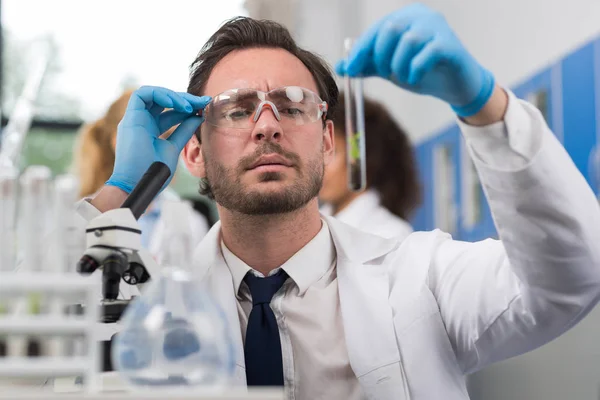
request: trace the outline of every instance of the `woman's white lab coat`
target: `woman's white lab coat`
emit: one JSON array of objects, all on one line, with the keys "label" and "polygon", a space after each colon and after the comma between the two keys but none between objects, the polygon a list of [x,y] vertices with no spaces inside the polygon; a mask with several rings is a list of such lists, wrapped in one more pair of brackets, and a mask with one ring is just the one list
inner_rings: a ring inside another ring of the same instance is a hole
[{"label": "woman's white lab coat", "polygon": [[[406,240],[386,239],[359,231],[326,216],[336,249],[340,307],[350,362],[367,399],[468,400],[464,376],[495,362],[535,349],[560,335],[580,321],[600,299],[600,209],[592,191],[562,146],[548,129],[540,113],[530,105],[519,102],[511,93],[505,123],[483,128],[461,126],[480,176],[502,241],[491,239],[475,243],[457,242],[441,231],[412,233]],[[225,312],[236,357],[235,384],[245,385],[244,353],[236,301],[231,275],[220,251],[220,226],[217,222],[195,251],[194,266],[197,279],[204,282]],[[89,219],[99,214],[88,202],[80,207],[80,213]],[[525,155],[523,165],[516,166],[504,160],[515,159],[515,152]],[[488,161],[492,155],[503,164],[493,165]]]},{"label": "woman's white lab coat", "polygon": [[[162,209],[164,204],[169,201],[180,202],[181,198],[174,192],[167,188],[157,196],[156,200],[151,205],[145,214],[139,220],[140,227],[142,230],[142,235],[146,235],[144,244],[154,258],[160,261],[164,256],[165,248],[167,245],[168,238],[165,231],[168,223]],[[206,218],[201,214],[190,207],[180,208],[180,212],[185,214],[180,217],[185,219],[189,223],[188,232],[195,247],[209,231],[209,224]]]},{"label": "woman's white lab coat", "polygon": [[[392,213],[380,203],[380,197],[377,191],[373,189],[369,189],[358,196],[349,204],[339,212],[333,216],[338,220],[361,230],[387,238],[396,238],[403,239],[413,232],[412,226],[408,222]],[[324,204],[321,208],[321,213],[326,216],[332,216],[333,207],[329,204]]]}]

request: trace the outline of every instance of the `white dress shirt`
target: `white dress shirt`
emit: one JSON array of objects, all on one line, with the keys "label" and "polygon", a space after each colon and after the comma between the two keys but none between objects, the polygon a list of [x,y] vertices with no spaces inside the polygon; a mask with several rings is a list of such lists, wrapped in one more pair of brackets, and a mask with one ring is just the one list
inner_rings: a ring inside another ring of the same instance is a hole
[{"label": "white dress shirt", "polygon": [[[274,296],[271,302],[271,307],[276,317],[281,341],[284,379],[286,398],[298,400],[340,399],[349,400],[364,399],[358,380],[350,366],[340,309],[335,250],[327,224],[324,220],[321,230],[312,240],[279,268],[270,272],[270,276],[282,268],[290,278]],[[260,277],[265,277],[259,272],[252,269],[235,255],[221,242],[222,253],[233,278],[234,289],[237,296],[237,305],[242,337],[245,342],[248,318],[252,308],[251,294],[247,285],[243,280],[248,271]]]}]

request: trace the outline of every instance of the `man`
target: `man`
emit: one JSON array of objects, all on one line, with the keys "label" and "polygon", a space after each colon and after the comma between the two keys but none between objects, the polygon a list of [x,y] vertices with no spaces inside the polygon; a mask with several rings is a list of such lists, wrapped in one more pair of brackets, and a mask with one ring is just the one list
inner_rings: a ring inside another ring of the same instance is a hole
[{"label": "man", "polygon": [[[593,193],[534,108],[495,84],[492,75],[475,61],[451,31],[442,16],[421,5],[413,5],[386,16],[359,39],[349,62],[337,65],[340,74],[384,77],[402,88],[446,100],[460,118],[460,125],[485,189],[502,241],[462,243],[439,231],[414,233],[402,242],[373,236],[319,215],[317,201],[324,165],[332,161],[334,126],[326,116],[336,107],[337,88],[321,59],[297,47],[286,30],[276,24],[241,18],[227,23],[208,41],[193,66],[188,93],[177,93],[161,88],[144,87],[134,94],[118,132],[116,161],[113,175],[99,194],[79,208],[87,218],[119,206],[151,163],[159,159],[175,169],[181,149],[188,169],[202,180],[201,190],[215,197],[221,219],[195,251],[194,273],[208,285],[228,317],[237,358],[234,382],[241,385],[284,385],[288,399],[467,399],[464,376],[494,362],[537,348],[572,327],[594,307],[600,293],[600,213]],[[159,134],[175,124],[181,124],[167,140],[158,139]]]}]

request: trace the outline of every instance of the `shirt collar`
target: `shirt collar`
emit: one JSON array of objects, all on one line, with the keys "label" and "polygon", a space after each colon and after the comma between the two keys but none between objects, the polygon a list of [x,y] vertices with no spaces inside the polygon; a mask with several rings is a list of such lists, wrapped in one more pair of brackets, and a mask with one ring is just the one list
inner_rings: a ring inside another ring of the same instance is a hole
[{"label": "shirt collar", "polygon": [[[271,275],[281,268],[285,271],[299,288],[299,295],[303,295],[309,287],[315,283],[324,275],[335,260],[336,255],[335,249],[327,223],[322,219],[322,228],[314,238],[276,270],[271,272]],[[238,295],[240,287],[246,274],[251,270],[255,273],[258,273],[254,270],[230,251],[221,239],[221,248],[224,259],[231,272],[236,295]]]}]

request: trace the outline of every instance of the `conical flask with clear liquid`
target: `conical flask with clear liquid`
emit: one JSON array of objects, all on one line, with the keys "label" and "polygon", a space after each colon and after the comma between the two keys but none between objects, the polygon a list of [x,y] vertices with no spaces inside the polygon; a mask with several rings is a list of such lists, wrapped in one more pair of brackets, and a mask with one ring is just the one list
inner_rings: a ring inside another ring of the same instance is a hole
[{"label": "conical flask with clear liquid", "polygon": [[[192,387],[217,390],[226,386],[232,376],[234,367],[234,355],[231,336],[224,313],[211,297],[206,287],[195,279],[190,268],[193,246],[189,232],[183,225],[189,225],[189,219],[181,219],[181,208],[187,204],[174,202],[161,208],[170,215],[163,216],[174,226],[164,227],[168,245],[163,261],[160,276],[152,276],[151,281],[140,296],[130,303],[121,320],[123,327],[113,340],[112,351],[113,366],[125,383],[136,389],[154,390],[163,388],[171,391],[178,388],[188,390]],[[179,230],[175,221],[184,222]]]}]

